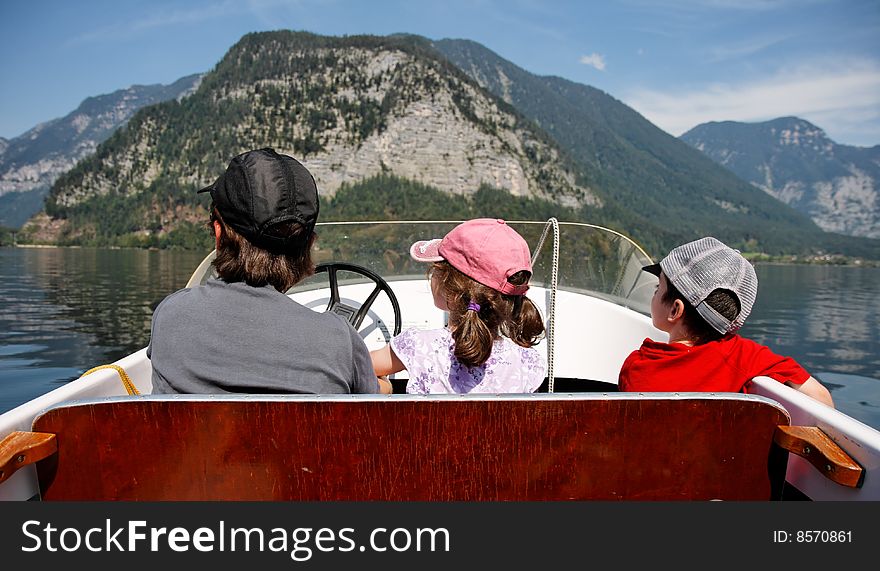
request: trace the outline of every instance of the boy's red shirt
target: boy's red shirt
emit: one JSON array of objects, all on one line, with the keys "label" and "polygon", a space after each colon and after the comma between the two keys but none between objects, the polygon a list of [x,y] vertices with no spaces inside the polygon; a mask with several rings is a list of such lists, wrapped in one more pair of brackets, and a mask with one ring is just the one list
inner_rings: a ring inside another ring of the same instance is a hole
[{"label": "boy's red shirt", "polygon": [[632,353],[624,362],[619,375],[619,390],[631,392],[746,392],[744,386],[752,377],[767,376],[781,382],[790,382],[800,385],[810,377],[809,373],[791,358],[777,355],[767,347],[734,334],[729,334],[718,340],[692,347],[677,343],[670,344],[659,342],[646,338],[640,348]]}]

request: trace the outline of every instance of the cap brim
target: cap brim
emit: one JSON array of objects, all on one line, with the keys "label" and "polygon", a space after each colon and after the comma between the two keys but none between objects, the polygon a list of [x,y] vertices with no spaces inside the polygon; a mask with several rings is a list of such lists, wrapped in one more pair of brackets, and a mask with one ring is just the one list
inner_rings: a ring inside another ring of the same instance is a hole
[{"label": "cap brim", "polygon": [[442,239],[431,239],[433,240],[416,241],[410,248],[410,256],[414,259],[421,262],[438,262],[443,260],[443,258],[439,253],[439,247]]},{"label": "cap brim", "polygon": [[661,270],[660,263],[650,265],[644,266],[643,265],[642,270],[643,271],[650,273],[659,277]]},{"label": "cap brim", "polygon": [[212,191],[214,188],[214,184],[210,185],[197,191],[197,193],[201,193],[208,192]]}]

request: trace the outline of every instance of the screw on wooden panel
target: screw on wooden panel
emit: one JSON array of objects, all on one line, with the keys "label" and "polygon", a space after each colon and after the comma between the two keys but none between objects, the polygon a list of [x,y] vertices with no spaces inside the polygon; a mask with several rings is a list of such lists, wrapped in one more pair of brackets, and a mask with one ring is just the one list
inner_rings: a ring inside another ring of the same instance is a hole
[{"label": "screw on wooden panel", "polygon": [[23,463],[25,460],[25,455],[21,454],[22,455],[17,456],[16,461],[19,463]]},{"label": "screw on wooden panel", "polygon": [[807,447],[804,447],[803,452],[805,454],[809,454],[811,453],[811,449],[809,446],[805,446]]},{"label": "screw on wooden panel", "polygon": [[832,472],[834,471],[834,467],[832,465],[828,464],[826,464],[826,471]]}]

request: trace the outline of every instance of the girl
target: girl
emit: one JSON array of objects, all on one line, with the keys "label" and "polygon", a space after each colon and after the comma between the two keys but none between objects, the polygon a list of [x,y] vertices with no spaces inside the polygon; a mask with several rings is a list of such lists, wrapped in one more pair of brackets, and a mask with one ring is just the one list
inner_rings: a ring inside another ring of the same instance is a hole
[{"label": "girl", "polygon": [[476,219],[462,223],[441,239],[415,242],[409,250],[415,260],[432,263],[428,271],[435,307],[449,312],[448,327],[434,330],[408,329],[393,339],[390,344],[371,353],[375,374],[380,377],[407,369],[409,376],[406,391],[415,394],[448,393],[490,393],[533,392],[542,384],[546,368],[542,354],[534,347],[544,334],[543,321],[534,303],[525,296],[532,269],[528,245],[520,235],[500,219]]}]

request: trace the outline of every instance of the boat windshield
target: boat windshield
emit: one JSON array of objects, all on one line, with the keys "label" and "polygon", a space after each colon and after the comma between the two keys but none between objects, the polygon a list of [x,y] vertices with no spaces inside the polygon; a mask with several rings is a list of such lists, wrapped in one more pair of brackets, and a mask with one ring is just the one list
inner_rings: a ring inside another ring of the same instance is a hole
[{"label": "boat windshield", "polygon": [[[641,271],[642,266],[654,263],[644,250],[624,235],[603,227],[582,223],[558,222],[558,263],[557,286],[559,290],[576,292],[598,297],[648,315],[656,277]],[[427,265],[412,260],[408,254],[410,246],[414,241],[442,237],[461,221],[374,221],[370,222],[320,222],[315,229],[318,235],[313,258],[316,264],[327,262],[346,262],[366,267],[390,282],[426,278]],[[554,262],[554,232],[547,221],[508,221],[527,241],[533,256],[537,255],[533,268],[532,287],[551,288]],[[208,256],[187,285],[203,283],[211,273],[210,259],[214,256]],[[326,278],[318,276],[306,280],[294,287],[290,293],[326,286]],[[546,235],[541,248],[537,250],[546,230]],[[366,281],[355,276],[351,282]]]}]

